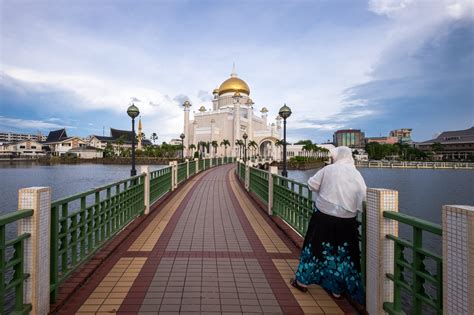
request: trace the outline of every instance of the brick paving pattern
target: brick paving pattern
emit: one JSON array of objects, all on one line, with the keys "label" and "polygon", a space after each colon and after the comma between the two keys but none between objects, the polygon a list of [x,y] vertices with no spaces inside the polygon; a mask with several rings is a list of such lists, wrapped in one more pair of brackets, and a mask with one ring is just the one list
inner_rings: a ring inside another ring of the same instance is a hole
[{"label": "brick paving pattern", "polygon": [[297,265],[299,251],[267,215],[258,209],[236,180],[231,166],[221,166],[202,173],[190,180],[166,201],[153,210],[141,229],[120,246],[103,267],[59,310],[59,314],[207,314],[356,314],[346,303],[336,302],[319,287],[311,287],[308,294],[302,294],[287,283]]}]

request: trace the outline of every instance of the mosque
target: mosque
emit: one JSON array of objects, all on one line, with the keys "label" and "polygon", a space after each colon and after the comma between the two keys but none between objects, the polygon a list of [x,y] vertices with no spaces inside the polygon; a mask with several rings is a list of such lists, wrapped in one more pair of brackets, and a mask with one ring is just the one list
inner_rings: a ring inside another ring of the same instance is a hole
[{"label": "mosque", "polygon": [[[248,149],[248,156],[253,155],[270,158],[276,158],[280,151],[276,145],[276,141],[282,139],[282,119],[278,115],[273,122],[269,120],[267,108],[262,107],[259,115],[254,113],[254,103],[250,96],[250,89],[247,83],[236,75],[234,66],[232,73],[229,78],[213,91],[212,109],[207,109],[202,105],[197,112],[193,112],[195,118],[190,121],[190,109],[191,105],[188,101],[184,102],[184,140],[187,156],[191,156],[192,152],[188,148],[192,143],[197,147],[199,142],[210,142],[217,141],[218,145],[216,156],[239,156],[239,146],[235,144],[237,140],[243,140],[243,135],[248,134],[247,144],[251,141],[255,141],[258,147],[253,150]],[[224,140],[228,140],[231,145],[226,148],[221,144]],[[214,150],[211,146],[208,155],[214,156]]]}]

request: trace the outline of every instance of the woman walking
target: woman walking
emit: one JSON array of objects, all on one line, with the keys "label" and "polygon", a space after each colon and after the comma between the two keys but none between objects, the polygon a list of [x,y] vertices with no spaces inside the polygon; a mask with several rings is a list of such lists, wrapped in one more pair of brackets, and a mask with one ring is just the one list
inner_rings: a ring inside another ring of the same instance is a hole
[{"label": "woman walking", "polygon": [[308,185],[311,190],[317,193],[316,208],[311,218],[305,238],[298,268],[295,277],[290,281],[293,286],[303,292],[307,292],[307,285],[318,284],[338,298],[344,294],[360,304],[364,305],[364,295],[360,272],[360,256],[358,236],[358,227],[356,219],[357,211],[362,211],[362,203],[365,198],[366,190],[366,185],[360,173],[355,167],[351,150],[347,147],[338,147],[330,151],[334,163],[323,168],[308,180]]}]

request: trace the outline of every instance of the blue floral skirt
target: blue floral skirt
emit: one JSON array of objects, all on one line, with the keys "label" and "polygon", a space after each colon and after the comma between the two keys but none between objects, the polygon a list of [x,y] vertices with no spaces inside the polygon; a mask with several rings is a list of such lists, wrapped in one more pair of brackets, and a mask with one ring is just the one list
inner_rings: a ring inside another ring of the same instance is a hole
[{"label": "blue floral skirt", "polygon": [[296,275],[296,279],[301,283],[306,285],[317,284],[321,286],[327,290],[336,294],[344,294],[360,304],[364,305],[364,290],[361,279],[360,266],[360,254],[358,236],[358,224],[355,218],[340,218],[324,214],[319,211],[315,211],[311,218],[306,235]]}]

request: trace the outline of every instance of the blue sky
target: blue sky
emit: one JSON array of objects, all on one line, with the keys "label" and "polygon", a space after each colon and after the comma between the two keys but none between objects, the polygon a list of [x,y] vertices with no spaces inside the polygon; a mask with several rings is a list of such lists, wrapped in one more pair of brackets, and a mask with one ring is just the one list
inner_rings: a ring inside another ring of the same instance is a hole
[{"label": "blue sky", "polygon": [[160,142],[175,137],[182,131],[183,119],[180,101],[189,98],[195,111],[202,105],[210,107],[210,92],[229,76],[234,61],[238,75],[249,84],[256,109],[266,106],[270,111],[270,117],[275,117],[280,106],[287,102],[294,112],[288,122],[288,134],[290,141],[305,139],[321,142],[331,139],[334,131],[343,128],[360,128],[369,136],[386,135],[390,130],[405,127],[413,128],[414,140],[427,140],[440,131],[470,128],[474,123],[474,6],[470,0],[389,0],[251,1],[24,1],[0,0],[0,131],[33,132],[41,131],[44,135],[51,129],[66,127],[69,133],[82,136],[107,133],[109,128],[130,128],[125,111],[132,99],[140,109],[146,136],[157,131]]}]

